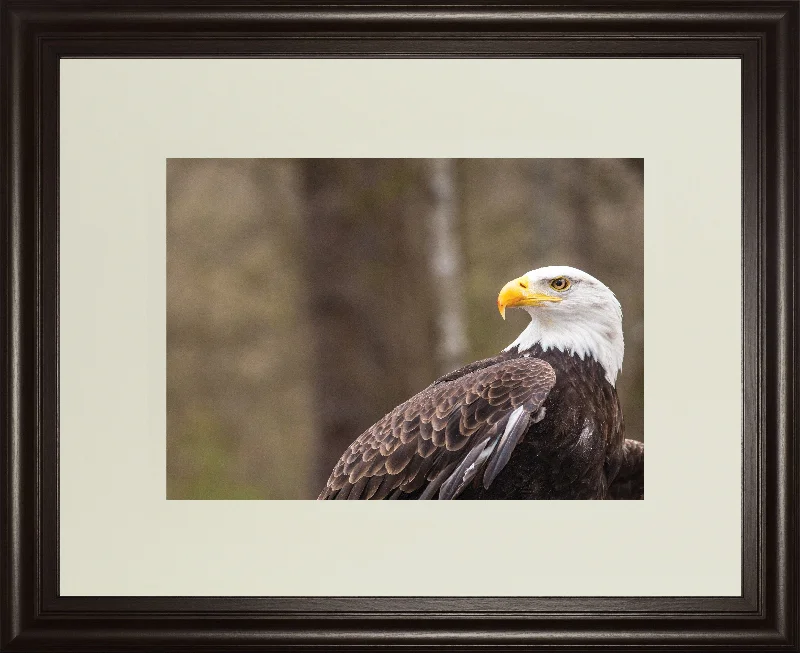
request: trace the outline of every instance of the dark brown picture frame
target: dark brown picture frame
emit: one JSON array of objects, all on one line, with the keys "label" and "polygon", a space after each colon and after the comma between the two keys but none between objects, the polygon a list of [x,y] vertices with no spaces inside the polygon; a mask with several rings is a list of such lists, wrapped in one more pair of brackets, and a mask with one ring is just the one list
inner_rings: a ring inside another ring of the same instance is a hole
[{"label": "dark brown picture frame", "polygon": [[[417,648],[422,649],[654,649],[798,650],[798,448],[797,444],[798,160],[799,2],[795,0],[590,2],[424,5],[265,2],[253,4],[219,0],[39,0],[1,0],[2,222],[2,526],[0,646],[4,651],[172,650]],[[742,60],[743,414],[742,595],[738,597],[406,598],[299,597],[295,598],[67,597],[59,596],[58,483],[58,304],[59,59],[72,57],[724,57]]]}]

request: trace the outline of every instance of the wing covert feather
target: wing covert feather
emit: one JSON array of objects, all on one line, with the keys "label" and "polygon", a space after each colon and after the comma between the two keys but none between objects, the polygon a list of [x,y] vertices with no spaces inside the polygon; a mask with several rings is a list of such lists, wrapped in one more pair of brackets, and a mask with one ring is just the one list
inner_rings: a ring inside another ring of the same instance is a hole
[{"label": "wing covert feather", "polygon": [[[497,443],[511,414],[521,406],[528,415],[534,415],[544,402],[556,380],[554,369],[542,359],[523,357],[495,363],[447,381],[439,380],[393,410],[359,436],[337,462],[319,499],[372,499],[385,498],[393,490],[409,493],[435,482],[435,492],[424,491],[425,498],[432,498],[442,485],[448,498],[461,492],[465,470],[461,470],[461,481],[447,484],[449,474],[465,461],[479,461],[477,469],[469,468],[469,478],[482,476],[487,456],[479,456],[480,452]],[[492,469],[495,476],[500,469]],[[473,452],[477,445],[481,451]]]}]

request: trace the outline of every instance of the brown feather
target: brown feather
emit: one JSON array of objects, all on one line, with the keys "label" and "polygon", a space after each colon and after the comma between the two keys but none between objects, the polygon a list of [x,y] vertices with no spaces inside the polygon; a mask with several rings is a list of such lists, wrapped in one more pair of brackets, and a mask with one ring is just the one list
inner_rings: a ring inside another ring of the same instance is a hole
[{"label": "brown feather", "polygon": [[398,447],[386,460],[385,466],[388,473],[394,475],[398,474],[407,466],[414,456],[416,452],[416,442],[411,441]]},{"label": "brown feather", "polygon": [[[337,464],[319,498],[328,499],[340,494],[342,499],[383,499],[399,487],[405,493],[416,491],[434,479],[441,485],[447,478],[438,478],[444,468],[455,469],[470,453],[477,444],[489,437],[499,438],[501,434],[494,425],[503,420],[517,407],[524,404],[526,410],[537,412],[556,380],[551,366],[542,360],[533,358],[512,358],[502,355],[495,362],[483,361],[463,369],[469,371],[460,376],[450,375],[451,380],[439,380],[386,415],[353,442]],[[450,483],[448,495],[455,489],[460,492],[461,483],[454,485]]]},{"label": "brown feather", "polygon": [[366,488],[364,492],[364,499],[371,499],[374,495],[380,486],[383,480],[384,476],[374,476],[369,479]]}]

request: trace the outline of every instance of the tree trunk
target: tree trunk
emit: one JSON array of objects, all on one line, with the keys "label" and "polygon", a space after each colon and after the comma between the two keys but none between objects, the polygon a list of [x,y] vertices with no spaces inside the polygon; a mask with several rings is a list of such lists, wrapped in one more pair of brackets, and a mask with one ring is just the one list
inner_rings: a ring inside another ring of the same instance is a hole
[{"label": "tree trunk", "polygon": [[316,357],[316,377],[317,419],[320,447],[312,484],[320,491],[338,458],[357,436],[395,406],[425,387],[436,376],[432,360],[434,336],[424,220],[430,209],[424,164],[417,160],[361,160],[327,159],[302,162],[306,201],[308,242],[308,297]]},{"label": "tree trunk", "polygon": [[429,226],[429,263],[436,307],[437,332],[436,337],[436,358],[439,373],[444,374],[457,368],[466,363],[467,337],[465,320],[464,287],[462,268],[462,250],[459,237],[456,197],[455,165],[453,159],[431,159],[429,163],[430,176],[433,204]]}]

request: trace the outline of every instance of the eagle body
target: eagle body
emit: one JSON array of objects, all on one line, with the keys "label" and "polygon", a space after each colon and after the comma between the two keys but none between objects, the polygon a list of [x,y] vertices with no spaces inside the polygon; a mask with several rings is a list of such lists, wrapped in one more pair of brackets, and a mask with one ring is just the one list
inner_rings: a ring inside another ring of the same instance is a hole
[{"label": "eagle body", "polygon": [[474,484],[463,492],[460,498],[467,499],[606,499],[610,484],[615,478],[622,462],[624,437],[623,418],[616,390],[605,378],[605,373],[599,364],[591,358],[582,360],[577,356],[557,350],[542,351],[538,346],[522,354],[514,350],[496,358],[532,357],[544,361],[554,369],[556,381],[542,407],[542,420],[531,424],[517,445],[507,464],[488,489],[479,484]]},{"label": "eagle body", "polygon": [[[544,314],[529,310],[534,320],[515,342],[498,355],[469,364],[442,377],[380,419],[356,439],[339,459],[319,499],[614,499],[643,498],[643,443],[624,439],[623,416],[615,385],[622,357],[621,311],[611,292],[597,280],[576,269],[560,267],[538,269],[506,285],[497,303],[503,313],[505,306],[536,306],[539,312],[543,303],[573,301],[573,312],[559,322],[556,309]],[[533,291],[545,282],[562,294]]]}]

